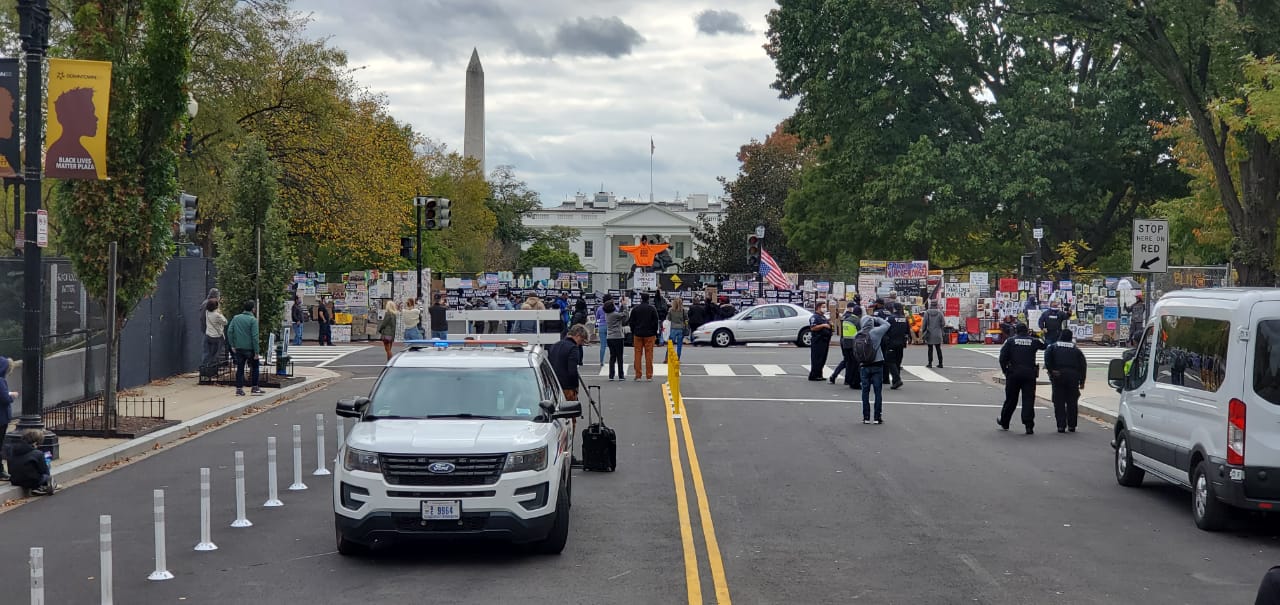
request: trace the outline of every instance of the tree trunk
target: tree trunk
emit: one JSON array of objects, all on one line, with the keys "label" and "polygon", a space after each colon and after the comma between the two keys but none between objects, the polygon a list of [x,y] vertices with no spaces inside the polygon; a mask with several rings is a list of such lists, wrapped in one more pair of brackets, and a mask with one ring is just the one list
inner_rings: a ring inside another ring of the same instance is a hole
[{"label": "tree trunk", "polygon": [[1276,229],[1280,214],[1277,197],[1280,192],[1280,164],[1275,155],[1275,150],[1262,134],[1251,132],[1241,136],[1248,151],[1248,158],[1239,163],[1243,221],[1232,221],[1233,241],[1232,261],[1239,274],[1239,285],[1250,287],[1272,287],[1276,285]]}]

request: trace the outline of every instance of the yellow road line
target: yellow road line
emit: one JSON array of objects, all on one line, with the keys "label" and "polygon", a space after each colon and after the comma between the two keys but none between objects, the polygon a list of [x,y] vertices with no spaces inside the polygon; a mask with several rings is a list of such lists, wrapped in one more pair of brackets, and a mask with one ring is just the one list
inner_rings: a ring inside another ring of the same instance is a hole
[{"label": "yellow road line", "polygon": [[[700,513],[700,519],[718,605],[730,605],[731,601],[720,550],[716,536],[713,521],[688,418],[687,407],[683,412],[681,420],[689,463]],[[673,424],[674,420],[668,420]]]},{"label": "yellow road line", "polygon": [[688,600],[691,605],[703,603],[700,581],[689,511],[683,469],[680,462],[679,443],[677,439],[675,422],[669,411],[671,403],[671,394],[668,386],[663,384],[664,404],[664,415],[667,421],[671,462],[677,502],[677,507],[683,551]]}]

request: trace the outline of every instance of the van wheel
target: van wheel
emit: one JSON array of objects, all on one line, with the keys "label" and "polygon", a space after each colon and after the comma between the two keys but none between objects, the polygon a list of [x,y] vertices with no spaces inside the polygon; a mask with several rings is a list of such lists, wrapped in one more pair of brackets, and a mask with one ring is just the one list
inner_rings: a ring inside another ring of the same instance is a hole
[{"label": "van wheel", "polygon": [[1115,472],[1117,481],[1120,485],[1128,487],[1136,487],[1141,486],[1145,475],[1145,471],[1135,466],[1132,460],[1132,453],[1128,446],[1127,435],[1127,430],[1121,430],[1116,439],[1117,443],[1115,451]]},{"label": "van wheel", "polygon": [[567,486],[562,486],[557,498],[555,518],[552,528],[545,539],[535,544],[535,550],[541,554],[557,555],[561,553],[567,544],[569,521],[569,503]]},{"label": "van wheel", "polygon": [[1228,519],[1229,511],[1227,505],[1217,499],[1213,492],[1212,484],[1208,477],[1208,463],[1202,460],[1194,469],[1192,477],[1193,505],[1193,518],[1200,529],[1207,531],[1218,531],[1224,528]]},{"label": "van wheel", "polygon": [[363,554],[367,552],[367,547],[349,540],[344,537],[341,531],[337,528],[335,523],[335,530],[336,548],[338,553],[344,556],[355,556]]}]

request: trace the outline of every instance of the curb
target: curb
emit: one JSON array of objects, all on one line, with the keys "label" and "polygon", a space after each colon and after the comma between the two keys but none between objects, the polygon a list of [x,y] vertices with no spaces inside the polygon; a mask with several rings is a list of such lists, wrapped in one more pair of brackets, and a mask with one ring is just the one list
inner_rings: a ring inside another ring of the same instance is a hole
[{"label": "curb", "polygon": [[[1088,403],[1082,400],[1078,404],[1080,411],[1105,422],[1115,424],[1117,417],[1116,412]],[[1051,410],[1053,405],[1052,399],[1037,395],[1037,400],[1044,402],[1046,406]],[[1001,385],[1005,385],[1005,377],[997,375],[992,378],[993,382]],[[1050,382],[1046,380],[1037,380],[1037,386],[1051,386]]]},{"label": "curb", "polygon": [[[221,424],[228,419],[239,415],[249,408],[270,405],[287,398],[325,387],[340,377],[336,372],[331,376],[324,376],[287,387],[257,399],[248,399],[213,411],[171,427],[153,432],[58,467],[53,474],[56,481],[64,485],[95,473],[102,465],[129,459],[149,451],[163,447]],[[15,486],[0,487],[0,504],[23,496],[22,488]]]}]

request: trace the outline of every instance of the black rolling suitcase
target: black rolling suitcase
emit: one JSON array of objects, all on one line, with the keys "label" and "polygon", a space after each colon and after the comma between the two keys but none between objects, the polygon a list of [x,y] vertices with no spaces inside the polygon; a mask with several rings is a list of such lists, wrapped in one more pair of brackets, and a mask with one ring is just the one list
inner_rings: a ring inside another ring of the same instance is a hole
[{"label": "black rolling suitcase", "polygon": [[[583,387],[589,404],[587,412],[588,426],[583,430],[582,439],[582,467],[584,471],[607,472],[615,471],[616,464],[616,436],[615,431],[607,426],[604,422],[602,413],[596,399],[591,396],[591,389],[595,388],[599,396],[599,386],[587,387],[584,382]],[[594,421],[592,414],[594,410]]]}]

